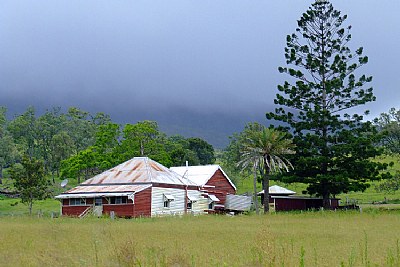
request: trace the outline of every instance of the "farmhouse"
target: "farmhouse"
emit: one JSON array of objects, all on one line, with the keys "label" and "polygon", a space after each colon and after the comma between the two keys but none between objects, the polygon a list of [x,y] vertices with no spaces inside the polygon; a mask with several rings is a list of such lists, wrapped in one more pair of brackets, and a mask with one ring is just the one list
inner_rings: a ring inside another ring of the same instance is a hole
[{"label": "farmhouse", "polygon": [[178,174],[164,166],[146,157],[136,157],[89,179],[78,186],[55,197],[61,201],[61,209],[62,215],[75,216],[83,216],[92,212],[98,215],[114,213],[115,215],[127,217],[152,216],[182,214],[188,212],[195,214],[209,212],[213,211],[215,203],[220,202],[220,199],[209,190],[205,190],[198,184]]},{"label": "farmhouse", "polygon": [[216,196],[215,200],[215,209],[219,210],[223,210],[225,206],[226,196],[229,194],[234,195],[236,192],[236,188],[230,179],[222,169],[219,165],[205,165],[203,166],[194,166],[172,167],[170,169],[175,172],[179,174],[180,176],[185,177],[197,185],[205,190],[210,194]]}]

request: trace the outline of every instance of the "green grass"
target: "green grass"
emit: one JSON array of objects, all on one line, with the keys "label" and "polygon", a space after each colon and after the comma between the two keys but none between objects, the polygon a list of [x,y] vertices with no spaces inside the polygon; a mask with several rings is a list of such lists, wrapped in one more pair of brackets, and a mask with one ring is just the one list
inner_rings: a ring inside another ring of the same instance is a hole
[{"label": "green grass", "polygon": [[400,224],[400,212],[380,213],[372,212],[306,212],[304,213],[284,213],[261,216],[252,215],[231,217],[223,216],[174,217],[130,220],[120,219],[112,221],[108,218],[88,218],[83,220],[71,218],[0,217],[0,266],[400,266],[400,257],[398,228]]},{"label": "green grass", "polygon": [[[0,216],[20,216],[29,214],[28,206],[22,203],[20,198],[10,198],[4,197],[0,195]],[[51,214],[53,212],[60,213],[60,202],[51,197],[50,199],[34,201],[32,214],[36,214],[41,213],[46,216]],[[52,194],[57,195],[65,191],[78,185],[77,180],[71,180],[65,188],[60,187],[61,180],[57,176],[54,183],[51,187]],[[5,178],[3,180],[3,184],[1,184],[0,189],[6,191],[13,191],[13,187],[11,179]],[[52,181],[52,177],[48,177],[49,180]]]},{"label": "green grass", "polygon": [[[22,203],[19,198],[0,198],[0,216],[21,216],[29,214],[28,206]],[[48,199],[46,200],[39,200],[34,202],[32,214],[37,215],[39,212],[45,216],[50,216],[51,212],[60,213],[60,201],[53,199]]]},{"label": "green grass", "polygon": [[[363,193],[343,194],[339,196],[344,200],[346,196],[362,203],[362,211],[332,212],[309,212],[273,213],[261,216],[252,215],[231,217],[225,216],[210,216],[124,219],[96,218],[77,219],[65,217],[50,219],[51,212],[59,212],[60,206],[59,200],[50,199],[33,203],[33,217],[26,216],[29,208],[18,199],[0,198],[0,266],[400,266],[400,236],[398,231],[400,223],[400,192],[393,194],[377,193],[372,185]],[[252,179],[246,179],[237,184],[238,193],[253,192]],[[300,193],[306,188],[305,184],[285,184],[274,181],[270,184],[277,184]],[[374,201],[381,201],[385,198],[392,204],[376,205],[370,203]],[[56,193],[66,189],[55,186]],[[43,213],[43,217],[36,216],[39,211]],[[76,182],[68,185],[73,187]]]}]

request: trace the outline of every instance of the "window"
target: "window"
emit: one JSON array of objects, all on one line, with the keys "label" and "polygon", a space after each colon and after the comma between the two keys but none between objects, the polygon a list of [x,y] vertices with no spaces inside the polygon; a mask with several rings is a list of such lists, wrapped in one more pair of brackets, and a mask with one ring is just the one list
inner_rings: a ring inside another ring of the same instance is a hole
[{"label": "window", "polygon": [[169,200],[165,200],[164,203],[164,208],[170,208],[170,201]]},{"label": "window", "polygon": [[103,205],[102,200],[102,198],[100,197],[96,197],[95,200],[95,206],[102,206]]},{"label": "window", "polygon": [[193,202],[192,201],[188,201],[187,204],[187,209],[190,210],[192,209]]},{"label": "window", "polygon": [[84,198],[73,198],[69,199],[69,205],[73,206],[82,205],[86,205],[86,199]]},{"label": "window", "polygon": [[173,200],[174,202],[174,196],[173,196],[169,194],[164,194],[163,196],[164,204],[164,208],[170,208],[170,204]]},{"label": "window", "polygon": [[127,202],[127,197],[123,196],[118,196],[114,197],[111,197],[110,200],[110,204],[126,204]]},{"label": "window", "polygon": [[221,201],[214,195],[210,194],[209,196],[208,194],[209,203],[208,208],[209,210],[213,210],[215,207],[215,202]]}]

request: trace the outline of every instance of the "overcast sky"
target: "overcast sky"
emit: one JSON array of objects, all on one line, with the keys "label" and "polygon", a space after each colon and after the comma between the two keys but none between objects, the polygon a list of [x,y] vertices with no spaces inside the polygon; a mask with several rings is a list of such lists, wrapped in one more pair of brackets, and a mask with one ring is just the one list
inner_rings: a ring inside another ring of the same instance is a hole
[{"label": "overcast sky", "polygon": [[[289,0],[263,1],[206,0],[199,1],[179,0],[141,1],[39,0],[31,1],[5,0],[0,2],[0,105],[6,106],[12,114],[23,112],[29,104],[35,106],[39,111],[56,106],[67,107],[74,106],[93,112],[102,111],[111,115],[112,119],[122,123],[151,119],[179,128],[183,121],[200,117],[214,119],[213,124],[228,123],[232,127],[223,127],[230,130],[240,129],[244,122],[256,119],[263,120],[265,112],[273,109],[273,100],[276,93],[276,86],[289,77],[278,73],[277,67],[284,65],[284,49],[286,35],[293,32],[302,13],[307,10],[312,1]],[[400,77],[398,65],[400,61],[400,1],[353,0],[349,1],[333,1],[334,7],[349,15],[347,24],[353,25],[351,47],[363,46],[370,60],[361,72],[374,76],[373,85],[377,101],[366,106],[372,113],[371,118],[393,107],[400,108]]]}]

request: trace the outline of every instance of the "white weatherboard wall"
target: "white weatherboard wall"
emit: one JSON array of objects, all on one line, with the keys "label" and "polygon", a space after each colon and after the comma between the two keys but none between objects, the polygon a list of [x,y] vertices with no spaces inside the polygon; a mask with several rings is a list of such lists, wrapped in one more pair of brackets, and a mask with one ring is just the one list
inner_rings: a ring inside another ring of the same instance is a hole
[{"label": "white weatherboard wall", "polygon": [[[179,214],[183,214],[185,210],[185,190],[181,189],[170,188],[152,187],[151,213],[151,216],[175,215]],[[164,204],[164,195],[172,195],[174,198],[174,200],[170,202],[170,207],[165,209]]]},{"label": "white weatherboard wall", "polygon": [[201,196],[201,192],[196,190],[188,190],[188,195],[193,196],[196,198],[196,201],[192,203],[192,209],[187,211],[189,212],[187,213],[197,214],[201,214],[205,213],[204,211],[208,209],[208,198],[203,198],[205,197]]},{"label": "white weatherboard wall", "polygon": [[[152,187],[151,215],[152,216],[178,215],[185,213],[185,205],[186,191],[182,189],[156,187]],[[196,190],[188,190],[188,195],[196,198],[192,205],[192,209],[187,211],[188,213],[195,214],[200,214],[205,213],[204,211],[208,209],[208,198],[201,197],[201,192]],[[170,195],[174,197],[174,200],[170,202],[170,207],[165,209],[164,204],[164,195]]]}]

